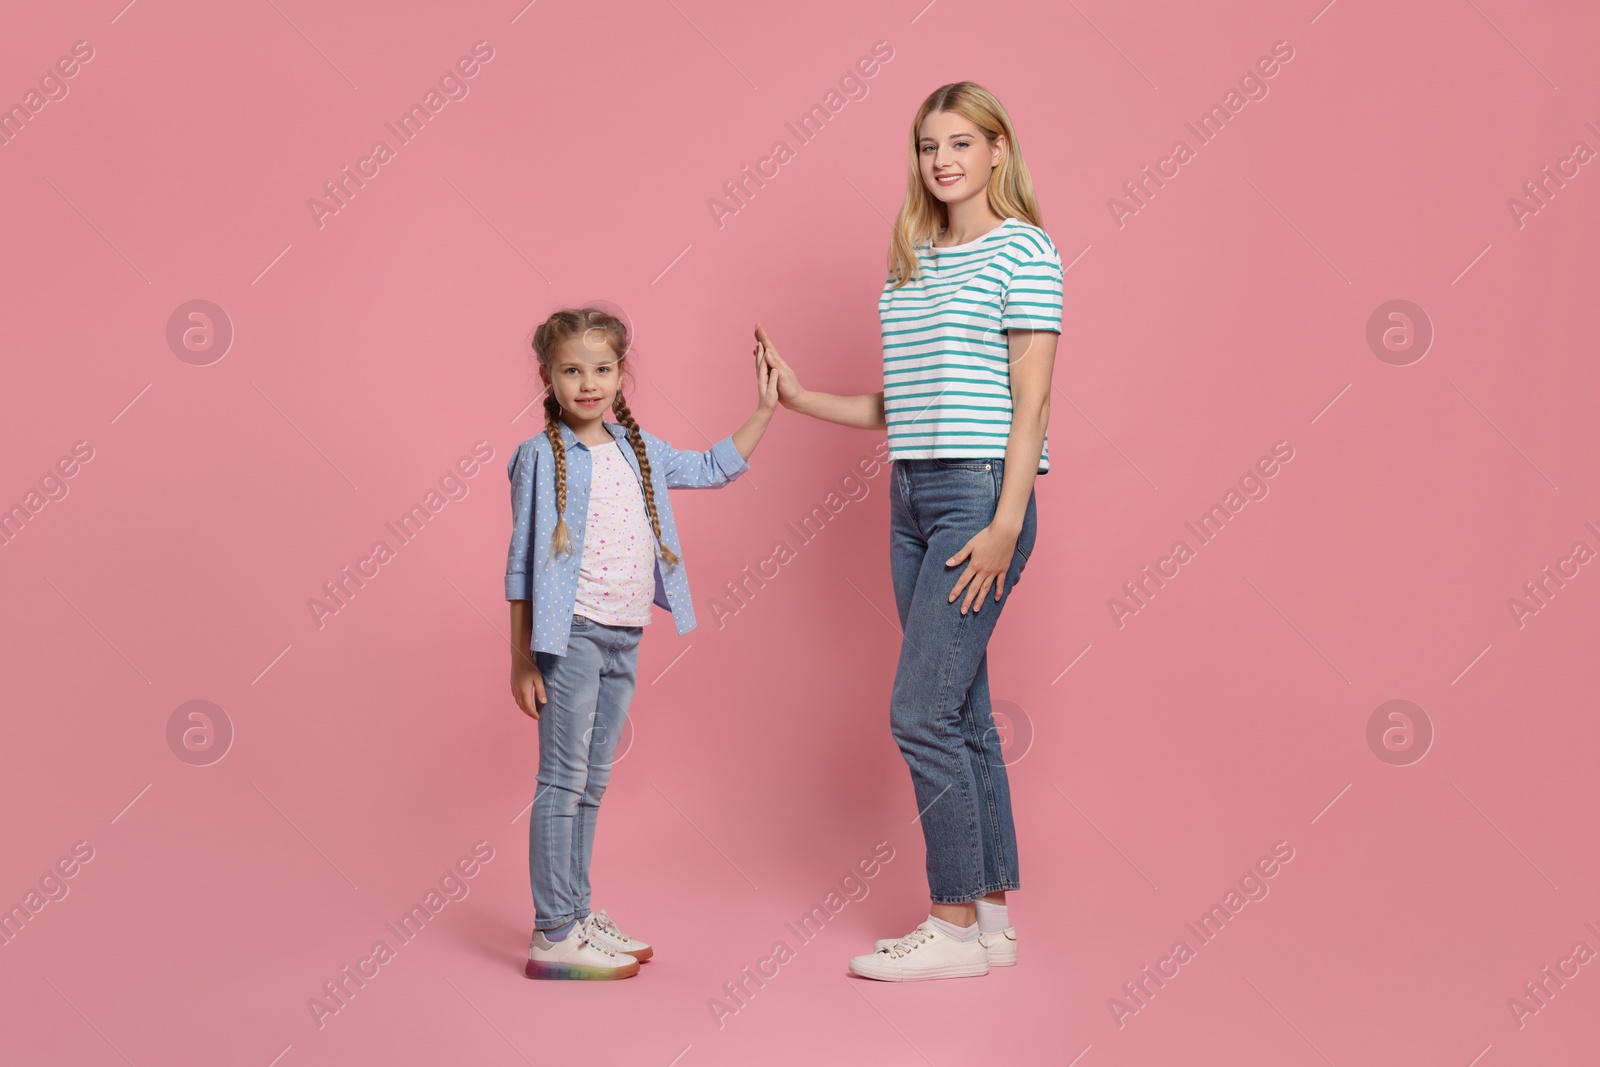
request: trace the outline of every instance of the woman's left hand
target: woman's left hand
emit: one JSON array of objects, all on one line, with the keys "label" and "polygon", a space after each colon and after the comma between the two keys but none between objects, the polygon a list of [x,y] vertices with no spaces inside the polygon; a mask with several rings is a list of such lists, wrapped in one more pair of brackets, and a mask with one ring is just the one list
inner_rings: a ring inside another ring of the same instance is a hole
[{"label": "woman's left hand", "polygon": [[996,602],[1003,596],[1005,579],[1015,551],[1017,535],[1007,533],[991,524],[974,536],[953,556],[947,561],[946,566],[957,566],[965,559],[967,566],[948,598],[953,603],[966,589],[965,598],[960,610],[963,615],[969,610],[979,610],[990,586],[994,585],[994,595]]}]

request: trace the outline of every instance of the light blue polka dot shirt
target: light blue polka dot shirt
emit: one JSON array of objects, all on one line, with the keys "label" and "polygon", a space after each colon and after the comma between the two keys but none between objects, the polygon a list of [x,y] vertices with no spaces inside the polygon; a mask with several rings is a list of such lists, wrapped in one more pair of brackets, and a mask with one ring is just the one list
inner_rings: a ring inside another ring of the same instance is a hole
[{"label": "light blue polka dot shirt", "polygon": [[[549,438],[543,432],[521,443],[508,462],[513,520],[505,580],[506,600],[532,600],[532,651],[566,654],[577,588],[592,474],[592,456],[564,421],[560,426],[567,461],[567,494],[565,514],[572,551],[552,557],[551,540],[556,523],[555,460]],[[668,489],[722,487],[749,469],[729,435],[707,451],[681,450],[641,429],[651,469],[655,500],[661,527],[661,540],[679,556],[679,563],[669,568],[656,558],[654,604],[671,611],[680,636],[696,626],[682,551],[676,531]],[[604,422],[636,476],[640,476],[639,465],[625,426]]]}]

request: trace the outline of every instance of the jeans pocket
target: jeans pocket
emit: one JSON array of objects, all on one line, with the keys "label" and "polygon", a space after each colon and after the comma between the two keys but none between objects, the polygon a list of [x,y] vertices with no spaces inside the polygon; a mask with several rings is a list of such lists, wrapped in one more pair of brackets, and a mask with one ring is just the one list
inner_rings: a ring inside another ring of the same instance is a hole
[{"label": "jeans pocket", "polygon": [[571,621],[570,632],[575,633],[582,633],[591,631],[597,625],[594,621],[584,616],[574,614]]},{"label": "jeans pocket", "polygon": [[939,468],[954,470],[967,470],[988,473],[991,469],[993,461],[980,458],[963,458],[935,457],[934,462]]}]

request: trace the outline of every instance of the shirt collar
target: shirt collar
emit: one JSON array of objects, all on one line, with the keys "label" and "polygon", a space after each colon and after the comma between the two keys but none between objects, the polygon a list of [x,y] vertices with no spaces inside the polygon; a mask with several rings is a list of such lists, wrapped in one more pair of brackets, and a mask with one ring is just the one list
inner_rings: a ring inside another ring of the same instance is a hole
[{"label": "shirt collar", "polygon": [[[564,420],[558,419],[563,442],[568,449],[575,447],[582,447],[588,451],[588,446],[577,439],[575,434]],[[616,423],[602,420],[602,424],[609,430],[614,440],[618,440],[628,434],[627,428]]]}]

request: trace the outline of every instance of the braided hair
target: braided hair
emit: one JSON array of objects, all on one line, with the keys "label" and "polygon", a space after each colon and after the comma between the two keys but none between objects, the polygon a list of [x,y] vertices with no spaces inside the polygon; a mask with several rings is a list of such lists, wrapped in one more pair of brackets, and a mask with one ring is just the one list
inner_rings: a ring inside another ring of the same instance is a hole
[{"label": "braided hair", "polygon": [[560,406],[552,390],[546,394],[544,401],[545,421],[545,432],[551,443],[554,457],[557,500],[557,522],[552,538],[552,553],[557,556],[571,551],[571,542],[567,525],[564,518],[567,489],[567,462],[564,444],[560,429]]},{"label": "braided hair", "polygon": [[649,461],[641,430],[624,399],[620,387],[615,396],[612,408],[619,421],[629,432],[629,438],[639,465],[647,509],[655,537],[659,545],[659,555],[670,567],[679,563],[679,557],[664,543],[656,505]]},{"label": "braided hair", "polygon": [[[567,493],[567,459],[561,431],[561,408],[549,375],[549,364],[562,343],[573,337],[587,338],[590,331],[599,330],[618,361],[619,372],[626,369],[626,355],[630,348],[628,326],[619,318],[597,306],[559,309],[535,330],[532,343],[543,380],[549,389],[544,398],[545,433],[551,444],[555,465],[557,523],[552,535],[552,552],[559,555],[572,550],[571,538],[564,516]],[[647,512],[657,544],[657,555],[670,567],[679,563],[679,558],[663,540],[648,456],[642,432],[624,399],[620,383],[611,408],[619,422],[628,430],[630,443],[638,462]]]}]

